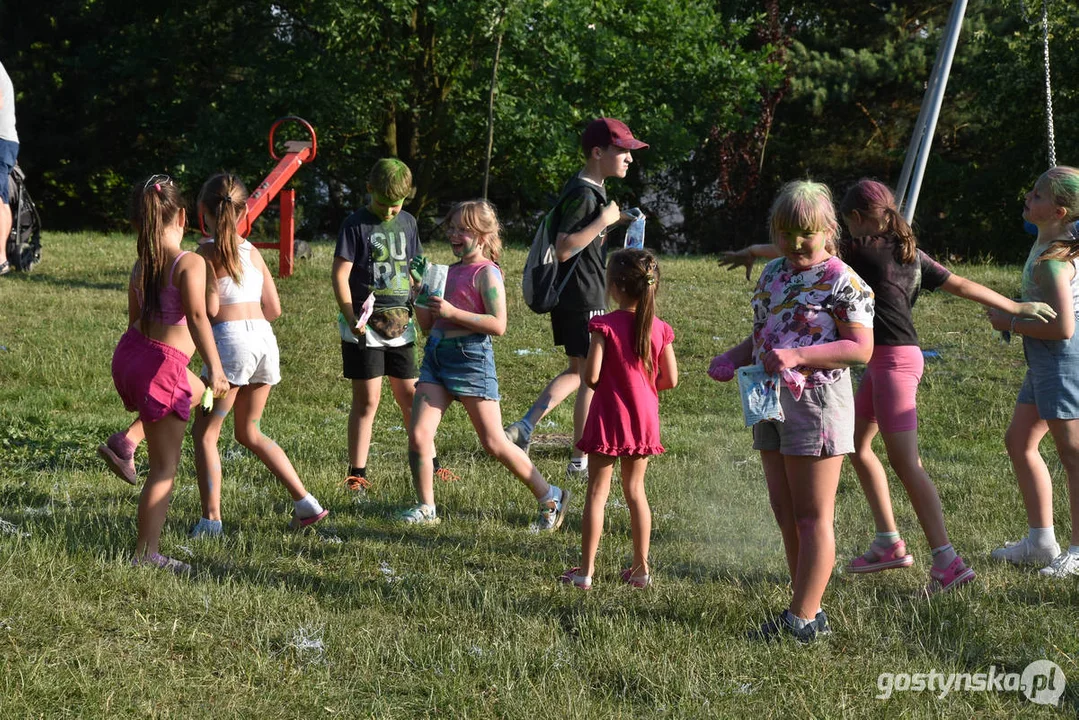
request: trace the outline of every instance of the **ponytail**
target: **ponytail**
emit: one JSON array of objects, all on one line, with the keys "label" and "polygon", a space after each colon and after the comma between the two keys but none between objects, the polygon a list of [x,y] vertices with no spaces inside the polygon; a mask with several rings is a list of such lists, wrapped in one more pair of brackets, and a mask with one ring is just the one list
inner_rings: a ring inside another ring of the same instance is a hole
[{"label": "ponytail", "polygon": [[894,259],[900,264],[908,264],[916,261],[918,256],[917,239],[910,225],[900,213],[893,193],[890,188],[879,181],[863,178],[848,190],[840,204],[840,213],[845,216],[855,211],[865,216],[882,219],[888,231],[895,235],[899,241],[894,253]]},{"label": "ponytail", "polygon": [[214,263],[220,267],[236,284],[242,284],[243,276],[239,253],[239,246],[243,241],[236,228],[248,196],[247,190],[239,179],[230,173],[221,173],[208,179],[200,191],[198,201],[199,210],[211,225],[215,237],[213,256]]},{"label": "ponytail", "polygon": [[883,208],[887,227],[899,240],[894,253],[895,260],[902,264],[909,264],[914,262],[918,256],[917,240],[912,228],[895,206],[891,205]]},{"label": "ponytail", "polygon": [[168,175],[155,175],[136,185],[133,191],[131,219],[137,234],[138,274],[142,291],[142,304],[140,316],[140,330],[145,331],[145,322],[160,315],[160,294],[168,280],[167,273],[167,258],[163,242],[164,229],[176,219],[176,215],[185,205],[182,194]]},{"label": "ponytail", "polygon": [[637,305],[635,314],[633,350],[649,378],[653,376],[654,369],[652,359],[652,328],[655,315],[655,295],[659,286],[660,275],[657,261],[650,251],[642,249],[623,249],[612,254],[608,259],[607,280],[608,287],[616,287]]}]

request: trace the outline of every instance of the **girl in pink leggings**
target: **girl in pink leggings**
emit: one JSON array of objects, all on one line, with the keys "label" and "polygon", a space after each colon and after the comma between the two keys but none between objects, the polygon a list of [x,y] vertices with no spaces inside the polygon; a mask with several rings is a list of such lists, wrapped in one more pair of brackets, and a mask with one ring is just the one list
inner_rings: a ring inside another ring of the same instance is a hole
[{"label": "girl in pink leggings", "polygon": [[[138,533],[134,563],[186,574],[192,569],[186,564],[160,554],[158,546],[181,453],[182,442],[191,410],[208,385],[216,396],[224,395],[229,389],[217,352],[205,308],[206,261],[196,254],[179,249],[186,225],[185,203],[175,183],[167,175],[154,175],[135,187],[132,220],[138,234],[138,258],[131,272],[128,296],[129,326],[113,354],[112,369],[113,382],[128,411],[138,411],[148,445],[149,473],[138,504]],[[186,368],[196,349],[208,368],[206,384]]]},{"label": "girl in pink leggings", "polygon": [[[956,553],[947,535],[938,491],[921,463],[917,440],[916,392],[923,372],[923,358],[911,314],[920,290],[939,290],[1042,323],[1056,315],[1045,303],[1016,303],[986,287],[951,273],[919,249],[913,231],[897,209],[892,191],[880,182],[863,178],[846,193],[839,207],[851,237],[838,241],[839,254],[875,292],[874,350],[855,396],[855,450],[850,456],[875,519],[876,535],[867,552],[849,561],[847,572],[868,573],[911,566],[914,562],[899,534],[893,514],[885,468],[872,449],[873,438],[880,432],[892,467],[903,484],[931,548],[933,558],[926,594],[949,590],[972,580],[976,575]],[[725,262],[732,266],[751,265],[754,255],[770,255],[770,246],[754,246],[726,255]]]}]

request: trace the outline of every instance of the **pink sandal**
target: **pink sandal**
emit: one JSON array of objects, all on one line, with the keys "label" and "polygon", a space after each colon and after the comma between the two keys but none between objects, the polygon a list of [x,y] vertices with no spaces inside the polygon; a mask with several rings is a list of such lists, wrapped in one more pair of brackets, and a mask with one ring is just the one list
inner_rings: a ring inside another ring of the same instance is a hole
[{"label": "pink sandal", "polygon": [[652,585],[650,574],[634,576],[632,573],[632,568],[627,568],[622,571],[621,576],[622,581],[627,584],[636,589],[643,589]]},{"label": "pink sandal", "polygon": [[294,515],[289,524],[290,529],[300,531],[322,520],[329,515],[329,511],[323,508],[322,512],[315,515],[302,518],[297,517]]},{"label": "pink sandal", "polygon": [[592,578],[589,576],[579,575],[581,567],[571,567],[559,577],[559,581],[565,584],[572,585],[581,590],[592,590]]},{"label": "pink sandal", "polygon": [[909,567],[914,563],[913,555],[907,554],[904,541],[900,539],[885,549],[871,544],[866,553],[853,559],[846,567],[848,573],[864,574],[879,572],[884,570]]}]

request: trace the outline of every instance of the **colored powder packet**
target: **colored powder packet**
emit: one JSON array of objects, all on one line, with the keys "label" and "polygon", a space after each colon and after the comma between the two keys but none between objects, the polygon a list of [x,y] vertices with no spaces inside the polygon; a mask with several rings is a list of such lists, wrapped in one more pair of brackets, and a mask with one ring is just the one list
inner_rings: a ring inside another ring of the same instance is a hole
[{"label": "colored powder packet", "polygon": [[781,422],[785,420],[779,398],[780,380],[778,375],[767,373],[762,365],[753,365],[739,368],[737,374],[745,424],[749,427],[761,422],[773,420]]},{"label": "colored powder packet", "polygon": [[361,307],[361,312],[359,316],[357,316],[355,327],[358,329],[366,324],[373,312],[375,300],[375,297],[373,291],[365,300]]},{"label": "colored powder packet", "polygon": [[423,279],[415,301],[416,306],[426,307],[429,299],[433,297],[444,297],[445,290],[448,274],[449,266],[440,264],[428,263],[424,270]]},{"label": "colored powder packet", "polygon": [[213,390],[208,386],[206,386],[200,400],[200,406],[204,412],[209,412],[213,407],[214,401]]},{"label": "colored powder packet", "polygon": [[806,379],[804,375],[791,368],[787,368],[781,371],[781,376],[786,386],[796,401],[800,399],[806,384]]},{"label": "colored powder packet", "polygon": [[625,248],[635,248],[642,249],[644,244],[646,217],[639,208],[636,207],[625,210],[626,214],[633,216],[634,220],[629,225],[626,231],[625,242]]}]

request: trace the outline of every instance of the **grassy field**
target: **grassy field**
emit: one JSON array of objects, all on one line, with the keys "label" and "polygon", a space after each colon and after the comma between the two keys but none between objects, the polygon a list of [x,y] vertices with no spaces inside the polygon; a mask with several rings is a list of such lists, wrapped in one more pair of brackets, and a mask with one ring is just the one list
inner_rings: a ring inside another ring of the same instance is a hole
[{"label": "grassy field", "polygon": [[[1035,717],[1076,714],[1079,703],[1079,592],[1076,581],[1044,580],[1036,572],[991,564],[990,549],[1025,532],[1025,517],[1002,441],[1024,368],[1020,345],[1002,345],[977,306],[944,295],[923,297],[915,314],[924,347],[940,354],[928,362],[920,396],[922,458],[938,484],[954,544],[979,575],[960,592],[928,601],[912,597],[928,575],[928,548],[902,491],[893,495],[900,527],[917,560],[915,568],[862,578],[836,572],[824,601],[836,635],[813,646],[753,644],[744,633],[785,606],[789,590],[779,534],[770,513],[758,456],[742,423],[736,388],[707,379],[708,360],[749,333],[749,286],[738,273],[718,272],[713,258],[663,257],[660,315],[674,326],[682,384],[662,398],[663,439],[669,452],[651,464],[647,484],[654,514],[654,588],[640,593],[622,586],[616,575],[630,552],[628,512],[614,488],[593,593],[561,587],[554,578],[579,557],[581,494],[560,534],[535,536],[526,530],[535,506],[527,490],[481,451],[460,405],[450,409],[437,440],[440,455],[463,479],[435,487],[444,521],[438,528],[403,528],[389,515],[411,499],[404,428],[388,391],[378,415],[369,473],[377,485],[366,498],[343,489],[349,387],[342,375],[329,270],[333,246],[321,242],[292,278],[279,282],[285,314],[276,324],[285,378],[272,396],[261,427],[288,452],[307,485],[333,513],[313,534],[288,533],[289,498],[262,466],[231,439],[231,420],[223,440],[225,539],[192,541],[185,534],[200,513],[190,445],[186,449],[161,549],[196,566],[192,581],[130,567],[138,492],[105,471],[94,448],[129,421],[110,381],[110,355],[125,325],[125,288],[135,243],[128,235],[48,234],[38,270],[0,279],[0,684],[0,717],[456,717],[465,718],[748,717]],[[495,342],[505,417],[516,420],[565,359],[551,348],[548,320],[529,312],[511,283],[509,332]],[[880,673],[1020,673],[1029,662],[1054,661],[1072,681],[1059,708],[1035,705],[1018,692],[898,692],[877,700]],[[839,566],[869,543],[873,522],[849,465],[840,487],[836,523]],[[533,455],[544,474],[560,483],[569,447],[557,440],[572,429],[568,404],[543,423]],[[959,272],[1010,294],[1019,286],[1017,267],[962,266]],[[1058,540],[1068,540],[1067,495],[1062,488],[1055,498]],[[525,251],[511,248],[502,262],[510,281],[518,279]],[[1065,484],[1052,445],[1045,443],[1055,480]],[[451,258],[445,243],[431,243],[430,254],[444,262]]]}]

